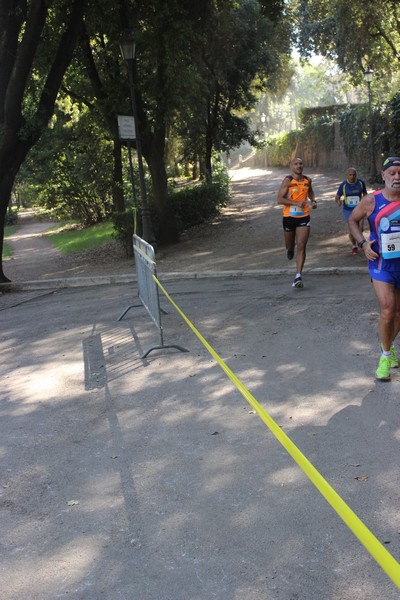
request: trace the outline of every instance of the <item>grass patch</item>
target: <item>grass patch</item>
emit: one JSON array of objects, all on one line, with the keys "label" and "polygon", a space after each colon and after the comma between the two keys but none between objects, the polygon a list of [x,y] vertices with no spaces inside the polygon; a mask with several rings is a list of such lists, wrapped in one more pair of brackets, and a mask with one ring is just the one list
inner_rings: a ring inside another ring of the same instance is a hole
[{"label": "grass patch", "polygon": [[13,253],[12,249],[9,243],[7,243],[7,237],[8,237],[14,234],[18,229],[18,225],[8,225],[10,226],[5,226],[4,233],[3,254],[3,259],[6,259],[11,257]]},{"label": "grass patch", "polygon": [[50,240],[53,245],[59,250],[64,253],[71,253],[83,251],[113,241],[114,227],[112,222],[105,222],[90,227],[84,228],[71,224],[53,229],[45,234]]}]

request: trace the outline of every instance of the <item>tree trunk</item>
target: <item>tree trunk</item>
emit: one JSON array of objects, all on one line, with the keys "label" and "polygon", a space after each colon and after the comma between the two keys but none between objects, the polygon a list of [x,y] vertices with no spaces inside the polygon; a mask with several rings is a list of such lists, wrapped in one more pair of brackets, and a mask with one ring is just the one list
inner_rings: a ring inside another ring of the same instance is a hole
[{"label": "tree trunk", "polygon": [[209,183],[212,181],[212,153],[213,145],[212,141],[211,136],[206,136],[206,146],[205,151],[204,162],[205,174],[206,182]]},{"label": "tree trunk", "polygon": [[114,166],[113,187],[112,195],[113,197],[113,211],[121,213],[125,211],[125,200],[123,192],[123,173],[121,153],[121,143],[119,139],[114,139],[113,148],[113,162]]},{"label": "tree trunk", "polygon": [[4,230],[7,212],[12,190],[14,178],[7,175],[5,169],[1,171],[0,180],[0,231],[3,232],[3,235],[0,235],[0,283],[10,282],[10,279],[4,274],[3,269],[3,263],[2,259],[4,243],[4,236]]},{"label": "tree trunk", "polygon": [[[112,189],[113,205],[114,212],[124,212],[126,208],[125,199],[123,193],[123,175],[121,151],[121,145],[117,122],[117,115],[110,111],[108,93],[105,88],[95,61],[90,43],[90,38],[84,23],[82,30],[82,34],[80,44],[83,54],[84,64],[94,92],[98,100],[96,107],[99,109],[107,125],[113,140],[113,185]],[[113,67],[117,69],[117,64]],[[90,103],[86,104],[90,107]]]},{"label": "tree trunk", "polygon": [[[31,3],[31,8],[27,15],[23,13],[17,3],[0,1],[0,29],[4,34],[0,43],[0,125],[2,133],[0,140],[0,283],[9,281],[3,271],[2,257],[3,251],[5,219],[15,178],[30,149],[34,146],[47,126],[53,112],[59,88],[74,51],[86,6],[86,0],[75,0],[72,4],[66,1],[66,7],[71,6],[68,14],[64,15],[65,26],[58,40],[53,62],[48,65],[47,73],[42,73],[45,82],[37,103],[29,96],[31,85],[31,73],[39,46],[44,42],[42,36],[51,2],[39,2]],[[23,111],[24,105],[30,102],[35,109],[35,114],[30,118],[26,117]]]},{"label": "tree trunk", "polygon": [[153,135],[151,139],[151,157],[147,154],[148,148],[146,143],[143,149],[143,152],[150,170],[152,182],[154,205],[154,211],[156,222],[156,236],[158,244],[172,244],[178,242],[179,238],[175,216],[168,201],[168,192],[167,177],[164,158],[165,142],[165,134],[159,130],[157,135]]}]

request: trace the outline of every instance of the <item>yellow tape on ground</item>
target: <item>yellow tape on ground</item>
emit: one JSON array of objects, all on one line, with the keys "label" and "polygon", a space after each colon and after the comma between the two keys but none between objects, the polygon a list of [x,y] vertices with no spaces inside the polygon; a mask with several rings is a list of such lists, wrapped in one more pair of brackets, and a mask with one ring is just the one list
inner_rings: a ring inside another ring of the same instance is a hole
[{"label": "yellow tape on ground", "polygon": [[289,454],[308,477],[326,500],[333,508],[353,533],[360,541],[397,587],[400,587],[400,565],[381,543],[350,508],[290,439],[253,396],[186,316],[169,295],[157,278],[153,275],[155,281],[166,297],[214,358],[232,382]]}]

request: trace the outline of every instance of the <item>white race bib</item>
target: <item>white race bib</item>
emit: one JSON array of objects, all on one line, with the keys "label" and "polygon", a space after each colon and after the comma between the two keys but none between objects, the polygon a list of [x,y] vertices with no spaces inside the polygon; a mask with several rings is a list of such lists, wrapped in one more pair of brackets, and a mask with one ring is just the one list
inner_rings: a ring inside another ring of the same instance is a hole
[{"label": "white race bib", "polygon": [[305,214],[301,207],[302,206],[298,206],[290,205],[290,215],[299,217],[300,216],[304,216]]},{"label": "white race bib", "polygon": [[381,249],[382,257],[386,259],[399,258],[400,256],[400,230],[395,232],[387,233],[381,233]]},{"label": "white race bib", "polygon": [[358,205],[360,201],[360,200],[359,196],[349,196],[345,198],[345,203],[347,206],[354,207]]}]

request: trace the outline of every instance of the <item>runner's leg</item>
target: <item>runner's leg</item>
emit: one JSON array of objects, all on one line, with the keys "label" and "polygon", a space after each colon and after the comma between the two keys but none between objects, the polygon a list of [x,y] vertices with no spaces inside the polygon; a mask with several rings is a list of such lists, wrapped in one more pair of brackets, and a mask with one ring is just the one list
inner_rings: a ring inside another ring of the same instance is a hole
[{"label": "runner's leg", "polygon": [[301,226],[296,228],[296,236],[295,234],[297,249],[296,261],[297,269],[297,273],[301,274],[305,262],[306,256],[306,247],[310,232],[310,226]]},{"label": "runner's leg", "polygon": [[292,252],[294,251],[295,239],[295,231],[284,231],[285,244],[287,252]]},{"label": "runner's leg", "polygon": [[380,307],[379,326],[379,333],[383,350],[388,352],[399,330],[400,326],[400,290],[397,290],[393,284],[372,279],[375,293]]}]

